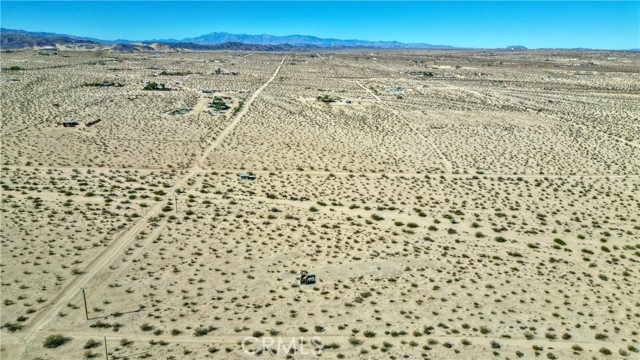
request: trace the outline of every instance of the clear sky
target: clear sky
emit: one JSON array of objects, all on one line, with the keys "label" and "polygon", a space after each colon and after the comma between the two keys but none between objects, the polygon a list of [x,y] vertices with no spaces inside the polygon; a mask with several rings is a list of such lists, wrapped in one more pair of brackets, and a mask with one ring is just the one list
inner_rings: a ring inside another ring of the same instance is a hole
[{"label": "clear sky", "polygon": [[395,1],[355,2],[330,1],[326,2],[248,2],[184,2],[152,1],[142,2],[124,1],[98,2],[94,1],[46,2],[4,1],[0,3],[2,28],[52,32],[112,40],[119,39],[139,40],[193,37],[213,32],[284,35],[298,34],[345,39],[378,40],[393,40],[465,47],[505,47],[509,45],[523,45],[530,48],[549,47],[582,47],[608,49],[640,48],[640,1],[612,2],[579,1],[565,2],[548,1],[536,2],[512,1],[506,2],[462,1],[434,2],[399,2]]}]

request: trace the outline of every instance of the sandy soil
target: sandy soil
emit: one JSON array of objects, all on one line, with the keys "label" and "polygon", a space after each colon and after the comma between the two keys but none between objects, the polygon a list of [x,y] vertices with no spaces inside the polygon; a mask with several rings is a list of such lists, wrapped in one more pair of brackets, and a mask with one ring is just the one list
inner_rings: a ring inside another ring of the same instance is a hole
[{"label": "sandy soil", "polygon": [[[2,139],[1,299],[1,355],[3,359],[102,358],[106,347],[110,359],[274,358],[451,359],[521,358],[576,359],[639,357],[640,214],[640,71],[637,54],[620,52],[452,52],[440,51],[303,53],[121,53],[20,51],[2,54],[3,66],[19,66],[22,70],[1,72]],[[300,285],[297,278],[302,269],[318,276],[316,285]],[[218,112],[207,106],[217,96],[227,98],[230,109]],[[146,81],[165,83],[169,91],[143,91]],[[242,171],[253,171],[257,180],[239,180]],[[85,86],[107,80],[124,86]],[[64,340],[56,347],[44,347],[57,335]],[[78,120],[76,128],[61,127],[61,121]],[[86,320],[82,288],[88,303]]]}]

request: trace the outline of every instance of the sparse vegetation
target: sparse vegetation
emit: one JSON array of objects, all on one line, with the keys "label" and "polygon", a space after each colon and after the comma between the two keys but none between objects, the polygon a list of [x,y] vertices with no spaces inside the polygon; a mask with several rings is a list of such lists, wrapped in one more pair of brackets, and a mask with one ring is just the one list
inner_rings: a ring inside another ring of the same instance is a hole
[{"label": "sparse vegetation", "polygon": [[[374,54],[348,51],[288,54],[277,74],[284,54],[273,52],[122,52],[64,51],[45,57],[32,50],[3,53],[3,66],[19,65],[28,70],[5,74],[3,98],[1,269],[2,343],[27,338],[25,357],[100,358],[103,332],[112,358],[236,358],[243,355],[236,339],[254,336],[257,357],[298,357],[261,346],[269,338],[305,338],[305,350],[323,349],[322,358],[511,358],[634,357],[638,351],[636,328],[640,221],[637,213],[640,167],[633,98],[636,89],[633,52],[552,50],[431,52],[391,50]],[[56,351],[40,347],[41,342],[51,333],[63,337],[50,344],[71,343]],[[90,321],[86,321],[80,284],[85,285]],[[97,88],[102,80],[127,83],[124,87]],[[315,283],[301,282],[301,270],[315,275]],[[321,104],[316,97],[353,100]],[[254,180],[239,179],[241,171],[256,175]],[[432,71],[434,80],[410,74]],[[75,129],[60,124],[72,120],[80,122]],[[170,116],[173,109],[184,109],[180,116]],[[88,335],[79,340],[74,334],[86,330]],[[85,126],[99,115],[101,122]]]}]

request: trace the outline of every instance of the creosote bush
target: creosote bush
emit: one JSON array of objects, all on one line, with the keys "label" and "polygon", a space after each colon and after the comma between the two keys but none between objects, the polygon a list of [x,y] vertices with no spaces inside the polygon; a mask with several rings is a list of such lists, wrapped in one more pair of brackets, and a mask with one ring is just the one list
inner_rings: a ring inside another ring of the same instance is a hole
[{"label": "creosote bush", "polygon": [[56,348],[65,344],[71,341],[72,339],[68,337],[66,337],[61,334],[57,334],[55,335],[51,335],[46,338],[44,342],[44,347],[47,348]]}]

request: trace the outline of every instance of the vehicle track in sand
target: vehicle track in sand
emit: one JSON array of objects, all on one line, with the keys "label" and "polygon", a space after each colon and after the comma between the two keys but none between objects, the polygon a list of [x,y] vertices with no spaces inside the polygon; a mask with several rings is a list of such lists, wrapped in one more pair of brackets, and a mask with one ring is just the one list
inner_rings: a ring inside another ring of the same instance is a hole
[{"label": "vehicle track in sand", "polygon": [[[541,112],[540,115],[547,117],[558,123],[563,123],[568,122],[586,131],[594,130],[589,128],[583,124],[579,123],[568,117],[559,116],[548,112]],[[604,136],[610,137],[614,140],[632,147],[640,148],[640,143],[636,143],[611,134],[596,130],[597,131]],[[486,98],[488,95],[457,85],[448,84],[448,86],[456,89],[460,91],[472,94],[480,98]],[[416,79],[420,79],[418,76],[410,74],[382,65],[379,66],[386,69],[400,74],[406,76]],[[532,109],[528,109],[530,112],[534,112]],[[364,88],[360,83],[359,85]]]},{"label": "vehicle track in sand", "polygon": [[[241,110],[236,113],[233,122],[226,127],[219,136],[214,139],[205,149],[202,154],[185,175],[176,181],[164,197],[126,231],[116,239],[102,252],[91,261],[81,274],[76,277],[63,288],[32,320],[25,328],[23,335],[4,335],[3,344],[5,348],[5,357],[10,358],[23,358],[27,349],[38,333],[42,332],[64,306],[78,294],[82,287],[85,287],[98,274],[110,265],[147,225],[149,219],[156,215],[171,198],[177,189],[185,186],[193,175],[200,171],[200,164],[223,140],[235,127],[246,113],[252,103],[259,95],[276,77],[284,63],[286,55],[270,79],[253,93]],[[16,351],[19,346],[20,351]]]},{"label": "vehicle track in sand", "polygon": [[259,95],[277,76],[287,56],[285,56],[272,76],[261,87],[256,90],[242,106],[242,108],[235,114],[235,118],[210,144],[202,153],[200,157],[197,158],[196,163],[196,168],[203,168],[202,165],[208,156],[224,139],[227,136],[231,133],[246,113],[253,102]]},{"label": "vehicle track in sand", "polygon": [[[493,178],[498,177],[532,179],[557,178],[575,179],[580,178],[588,179],[615,178],[637,179],[640,178],[640,174],[529,174],[507,173],[453,173],[449,174],[441,173],[433,173],[425,172],[421,173],[413,172],[358,172],[338,171],[290,170],[253,170],[252,172],[258,175],[268,175],[272,173],[278,175],[302,175],[325,176],[333,175],[340,176],[378,176],[401,177],[423,177],[427,176],[436,177],[442,176],[446,178],[463,178],[482,177]],[[29,170],[33,169],[52,170],[72,170],[70,169],[100,171],[123,170],[143,171],[176,172],[190,170],[197,173],[223,173],[228,172],[235,173],[245,171],[241,169],[219,168],[214,169],[190,168],[137,168],[133,167],[127,168],[89,167],[55,166],[20,166],[9,165],[1,167],[4,168],[18,170]],[[33,187],[44,186],[49,185],[29,185]]]},{"label": "vehicle track in sand", "polygon": [[[157,335],[136,332],[108,333],[92,330],[90,331],[63,331],[64,335],[79,339],[105,339],[109,341],[118,341],[125,338],[142,342],[153,341],[180,344],[202,344],[217,345],[226,344],[230,345],[237,344],[247,341],[247,345],[261,343],[249,333],[243,334],[236,333],[226,334],[211,334],[204,336],[182,335],[177,336]],[[538,339],[532,341],[523,339],[508,339],[495,336],[462,336],[450,335],[444,336],[430,335],[429,338],[444,342],[458,343],[464,339],[470,341],[473,345],[484,344],[489,344],[494,341],[503,345],[518,348],[529,348],[534,345],[541,346],[546,349],[570,349],[577,344],[591,351],[595,351],[603,345],[597,342],[568,340],[570,341]],[[287,346],[292,338],[309,341],[316,338],[323,344],[338,341],[347,341],[351,336],[323,333],[313,334],[303,333],[283,333],[278,335]],[[390,335],[378,334],[375,338],[362,340],[377,343],[395,338]],[[624,347],[625,343],[606,343],[610,346]]]},{"label": "vehicle track in sand", "polygon": [[370,89],[366,87],[359,82],[355,81],[356,84],[366,91],[375,98],[378,103],[379,103],[389,111],[393,113],[397,117],[404,122],[406,126],[414,132],[429,144],[436,153],[443,165],[447,174],[451,174],[453,167],[450,161],[444,156],[439,148],[427,137],[416,129],[396,110],[391,108]]}]

